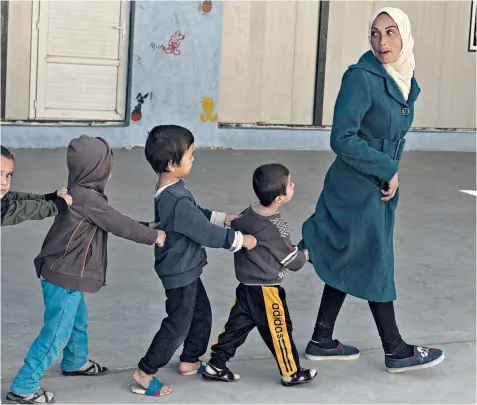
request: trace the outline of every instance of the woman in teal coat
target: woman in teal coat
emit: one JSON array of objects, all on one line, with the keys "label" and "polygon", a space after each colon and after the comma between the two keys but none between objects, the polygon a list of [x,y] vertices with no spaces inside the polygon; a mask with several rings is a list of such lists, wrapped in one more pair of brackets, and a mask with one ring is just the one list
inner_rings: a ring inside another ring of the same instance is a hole
[{"label": "woman in teal coat", "polygon": [[399,196],[398,166],[405,143],[404,137],[413,122],[414,104],[420,91],[414,76],[413,40],[408,16],[399,9],[387,7],[376,12],[371,21],[369,33],[371,49],[345,72],[335,106],[331,137],[331,147],[337,156],[326,176],[323,189],[314,213],[303,225],[301,248],[308,250],[315,269],[325,286],[313,336],[306,349],[306,357],[311,360],[332,359],[355,359],[359,357],[359,350],[332,339],[334,325],[346,295],[350,294],[368,301],[379,331],[385,353],[385,365],[391,373],[435,366],[445,358],[441,350],[409,345],[401,337],[396,324],[393,303],[396,298],[394,275],[393,233],[395,212]]}]

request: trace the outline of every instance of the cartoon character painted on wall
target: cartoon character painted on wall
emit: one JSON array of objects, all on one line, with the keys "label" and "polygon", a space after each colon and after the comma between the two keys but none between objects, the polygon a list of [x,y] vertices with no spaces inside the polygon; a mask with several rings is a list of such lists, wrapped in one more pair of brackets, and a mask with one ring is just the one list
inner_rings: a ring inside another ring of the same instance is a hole
[{"label": "cartoon character painted on wall", "polygon": [[215,122],[218,120],[218,114],[212,114],[215,107],[214,101],[209,97],[205,96],[202,101],[202,107],[204,112],[205,113],[200,115],[200,118],[202,122],[210,121]]},{"label": "cartoon character painted on wall", "polygon": [[181,31],[176,31],[169,39],[167,48],[162,45],[161,44],[161,49],[167,54],[169,54],[180,55],[181,51],[178,49],[181,43],[180,41],[181,41],[185,38],[185,34],[184,36]]},{"label": "cartoon character painted on wall", "polygon": [[144,104],[145,98],[146,100],[149,94],[150,93],[146,93],[144,96],[140,93],[138,93],[137,97],[136,95],[137,104],[134,108],[131,114],[131,120],[135,122],[137,122],[141,120],[142,116],[142,104]]},{"label": "cartoon character painted on wall", "polygon": [[162,51],[167,54],[179,55],[182,53],[179,49],[182,40],[185,39],[185,35],[180,31],[176,31],[169,39],[168,42],[168,46],[166,47],[163,45],[159,45],[154,42],[151,42],[149,46],[150,47],[154,50],[160,49]]}]

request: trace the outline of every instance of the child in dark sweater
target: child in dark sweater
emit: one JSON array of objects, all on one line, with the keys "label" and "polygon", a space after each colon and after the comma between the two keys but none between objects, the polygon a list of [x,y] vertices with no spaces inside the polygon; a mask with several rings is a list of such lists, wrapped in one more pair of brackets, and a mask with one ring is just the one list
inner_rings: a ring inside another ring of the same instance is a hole
[{"label": "child in dark sweater", "polygon": [[11,183],[14,171],[15,162],[13,154],[5,147],[1,145],[1,226],[16,225],[28,220],[41,220],[48,217],[57,215],[60,210],[66,209],[67,205],[71,205],[72,199],[68,192],[67,188],[63,187],[52,193],[46,195],[10,191]]},{"label": "child in dark sweater", "polygon": [[258,167],[253,174],[253,188],[260,202],[252,205],[237,219],[232,222],[232,229],[256,236],[257,246],[254,250],[236,252],[234,258],[236,277],[240,283],[236,290],[236,300],[232,308],[227,322],[217,341],[212,346],[212,356],[203,374],[204,379],[229,382],[238,381],[240,376],[231,372],[225,364],[234,356],[237,348],[244,343],[249,333],[256,327],[264,341],[276,359],[281,376],[281,385],[290,386],[311,382],[316,376],[316,370],[300,368],[299,356],[292,337],[292,324],[286,301],[285,291],[280,285],[288,270],[299,271],[308,260],[308,252],[299,250],[292,245],[287,224],[278,211],[279,207],[291,201],[294,193],[294,186],[287,168],[279,164],[269,164]]},{"label": "child in dark sweater", "polygon": [[253,249],[256,245],[256,238],[226,228],[237,215],[210,211],[197,205],[191,193],[182,179],[188,175],[192,167],[194,147],[194,137],[190,131],[180,126],[167,125],[154,127],[148,137],[145,147],[145,155],[152,168],[159,177],[156,187],[155,202],[155,221],[168,234],[164,247],[155,247],[155,269],[163,284],[166,294],[166,310],[167,316],[163,321],[148,350],[132,374],[138,385],[132,387],[133,392],[141,395],[160,396],[169,394],[172,390],[152,375],[168,363],[179,346],[184,343],[183,351],[180,357],[179,372],[183,375],[192,375],[201,374],[205,368],[205,363],[198,361],[205,352],[209,341],[212,320],[210,303],[200,277],[207,262],[207,257],[204,247],[223,248],[233,252],[239,252],[242,248]]}]

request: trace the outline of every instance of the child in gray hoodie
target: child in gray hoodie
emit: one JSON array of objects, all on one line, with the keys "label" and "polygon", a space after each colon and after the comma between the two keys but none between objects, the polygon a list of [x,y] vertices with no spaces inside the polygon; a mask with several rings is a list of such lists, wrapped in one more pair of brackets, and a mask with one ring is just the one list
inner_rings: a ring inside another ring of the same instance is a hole
[{"label": "child in gray hoodie", "polygon": [[30,348],[23,366],[13,380],[10,390],[6,397],[9,402],[27,404],[52,403],[55,395],[39,387],[43,372],[49,368],[63,351],[61,366],[64,375],[71,376],[79,375],[92,376],[106,372],[108,368],[88,359],[88,315],[84,296],[85,292],[95,293],[105,284],[107,261],[107,240],[109,231],[119,237],[148,245],[164,245],[165,233],[151,228],[131,219],[112,208],[108,203],[104,192],[107,181],[111,178],[112,152],[105,139],[82,136],[71,141],[67,149],[68,181],[68,189],[73,199],[71,207],[57,215],[45,239],[41,251],[34,261],[37,274],[41,281],[45,307],[44,326]]}]

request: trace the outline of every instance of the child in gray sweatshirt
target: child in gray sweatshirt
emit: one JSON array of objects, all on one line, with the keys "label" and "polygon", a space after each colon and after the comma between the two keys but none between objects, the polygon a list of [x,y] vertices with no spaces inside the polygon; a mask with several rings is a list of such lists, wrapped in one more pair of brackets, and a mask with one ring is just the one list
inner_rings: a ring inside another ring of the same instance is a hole
[{"label": "child in gray sweatshirt", "polygon": [[234,258],[236,277],[240,283],[236,290],[236,300],[232,308],[227,322],[222,332],[211,348],[212,356],[203,374],[203,379],[210,380],[232,382],[239,380],[240,376],[231,372],[225,364],[235,355],[236,349],[244,343],[249,333],[256,327],[264,341],[276,359],[281,376],[281,385],[290,386],[311,382],[316,376],[316,370],[300,368],[299,356],[292,337],[292,324],[286,301],[285,291],[280,285],[288,270],[299,271],[308,260],[308,252],[299,250],[292,244],[287,224],[278,211],[279,207],[291,201],[294,193],[294,186],[288,169],[280,164],[269,164],[258,167],[253,174],[253,187],[259,201],[243,212],[241,216],[232,222],[232,229],[256,236],[258,246],[253,250],[236,252]]}]

